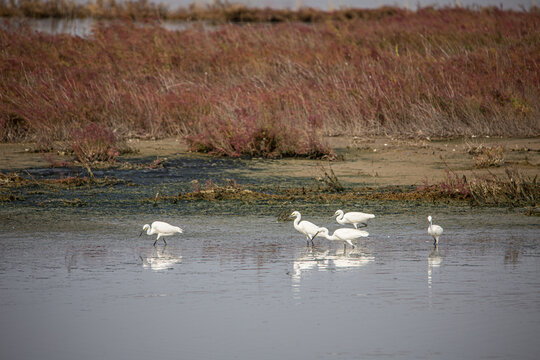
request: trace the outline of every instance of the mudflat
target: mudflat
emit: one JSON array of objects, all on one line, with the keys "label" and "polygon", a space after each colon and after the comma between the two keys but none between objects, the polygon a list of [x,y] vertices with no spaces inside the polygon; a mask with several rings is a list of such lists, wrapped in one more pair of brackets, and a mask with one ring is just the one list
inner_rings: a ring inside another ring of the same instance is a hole
[{"label": "mudflat", "polygon": [[[321,175],[321,166],[332,169],[341,182],[349,184],[361,184],[369,186],[408,185],[419,185],[427,182],[431,184],[445,178],[447,169],[465,175],[502,174],[507,167],[517,169],[526,176],[534,176],[540,173],[540,138],[496,138],[422,139],[365,138],[340,136],[326,138],[327,142],[334,150],[338,156],[338,160],[332,161],[295,158],[280,159],[270,162],[254,158],[250,168],[258,170],[250,177],[278,177],[283,176],[316,177]],[[127,159],[152,157],[161,158],[188,157],[193,155],[188,149],[187,144],[181,139],[170,138],[157,140],[131,140],[126,144],[136,152],[119,158],[120,162]],[[44,154],[33,151],[33,145],[28,143],[0,143],[0,169],[7,171],[15,171],[33,167],[48,167],[50,162]],[[495,149],[500,147],[498,166],[478,167],[477,163],[482,149]],[[70,160],[69,156],[58,154],[52,155],[59,161]]]}]

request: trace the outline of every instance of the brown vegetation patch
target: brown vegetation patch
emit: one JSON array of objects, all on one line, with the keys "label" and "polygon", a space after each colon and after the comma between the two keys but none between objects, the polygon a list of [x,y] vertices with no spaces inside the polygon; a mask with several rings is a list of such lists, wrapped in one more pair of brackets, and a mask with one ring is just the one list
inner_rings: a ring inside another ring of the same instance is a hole
[{"label": "brown vegetation patch", "polygon": [[224,185],[218,185],[211,181],[207,181],[202,187],[197,180],[192,181],[192,190],[188,192],[177,194],[179,195],[171,197],[163,196],[158,198],[157,196],[153,200],[154,202],[160,199],[171,199],[175,201],[182,200],[205,200],[209,201],[230,200],[242,200],[246,201],[263,200],[270,200],[279,199],[279,195],[270,194],[256,191],[250,190],[236,183],[236,181],[231,179]]},{"label": "brown vegetation patch", "polygon": [[72,139],[70,142],[70,146],[75,156],[77,161],[85,163],[100,162],[106,162],[115,161],[119,154],[119,152],[116,148],[116,138],[113,132],[102,124],[92,123],[81,129],[74,129],[72,132]]},{"label": "brown vegetation patch", "polygon": [[0,172],[0,189],[12,189],[33,186],[51,188],[67,188],[92,187],[102,187],[120,184],[128,184],[129,182],[124,180],[107,177],[102,178],[92,177],[84,177],[74,176],[56,179],[36,179],[29,175],[27,177],[14,172],[5,174],[5,173]]},{"label": "brown vegetation patch", "polygon": [[445,180],[437,184],[414,187],[407,186],[359,187],[337,191],[333,191],[328,188],[321,188],[318,184],[314,186],[294,187],[287,188],[275,187],[268,191],[253,190],[237,184],[234,180],[230,180],[227,185],[219,185],[209,181],[202,188],[197,180],[192,182],[193,190],[173,196],[156,194],[154,198],[144,199],[155,204],[159,201],[212,201],[239,200],[247,202],[255,201],[324,203],[339,202],[351,202],[363,200],[386,201],[441,202],[443,203],[460,202],[468,203],[473,206],[508,206],[519,207],[528,206],[534,209],[538,204],[540,196],[540,186],[537,181],[537,177],[532,178],[521,175],[518,171],[506,169],[506,178],[494,176],[480,176],[469,179],[465,176],[448,171]]},{"label": "brown vegetation patch", "polygon": [[263,201],[288,203],[293,202],[316,203],[351,202],[362,200],[389,201],[441,201],[448,202],[448,197],[441,197],[439,193],[422,191],[418,191],[412,187],[396,186],[390,186],[381,188],[369,187],[359,187],[351,189],[346,189],[336,192],[321,187],[317,185],[313,186],[293,187],[288,188],[276,187],[266,191],[250,189],[232,182],[226,185],[219,185],[209,181],[200,189],[198,181],[194,181],[193,190],[173,196],[158,194],[154,197],[145,199],[146,202],[151,202],[155,204],[160,201],[217,201],[238,200],[246,202]]},{"label": "brown vegetation patch", "polygon": [[531,177],[526,177],[516,170],[509,169],[505,169],[505,173],[506,177],[500,177],[493,174],[482,176],[477,176],[472,179],[468,179],[465,175],[458,175],[453,172],[447,171],[447,179],[437,184],[429,186],[427,184],[418,188],[419,192],[447,198],[466,200],[473,205],[484,206],[529,206],[536,207],[540,198],[540,185],[537,180],[537,176]]},{"label": "brown vegetation patch", "polygon": [[498,167],[504,164],[505,160],[504,151],[504,147],[500,145],[492,146],[488,146],[480,145],[469,148],[468,153],[474,156],[475,162],[475,167],[479,168]]},{"label": "brown vegetation patch", "polygon": [[25,199],[26,198],[18,194],[13,193],[3,194],[5,193],[0,193],[0,202],[6,202],[21,201]]}]

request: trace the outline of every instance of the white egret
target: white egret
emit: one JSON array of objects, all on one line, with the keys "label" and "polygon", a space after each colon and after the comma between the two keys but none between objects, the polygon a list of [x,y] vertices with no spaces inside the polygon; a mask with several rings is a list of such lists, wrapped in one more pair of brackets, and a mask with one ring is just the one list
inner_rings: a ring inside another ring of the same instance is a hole
[{"label": "white egret", "polygon": [[439,241],[439,238],[443,232],[443,228],[441,226],[432,224],[432,217],[431,215],[427,218],[429,222],[428,233],[430,235],[434,238],[434,245],[437,246]]},{"label": "white egret", "polygon": [[294,211],[289,217],[295,217],[294,224],[294,228],[298,231],[305,235],[307,239],[307,245],[309,245],[309,241],[313,246],[313,239],[318,235],[320,228],[316,225],[308,221],[301,221],[301,215],[298,211]]},{"label": "white egret", "polygon": [[[153,246],[155,246],[160,237],[171,236],[177,233],[183,233],[183,229],[179,227],[171,225],[165,222],[159,221],[154,221],[151,225],[147,224],[144,225],[142,230],[139,236],[141,236],[145,230],[147,235],[158,234]],[[165,245],[167,244],[164,237],[163,239]]]},{"label": "white egret", "polygon": [[332,235],[329,235],[329,230],[323,227],[319,229],[319,235],[324,237],[329,240],[336,241],[344,241],[344,248],[346,248],[346,242],[354,248],[355,246],[351,241],[362,237],[366,237],[370,234],[366,231],[349,228],[342,228],[336,229]]},{"label": "white egret", "polygon": [[372,219],[376,215],[359,212],[351,212],[345,213],[341,210],[337,210],[334,215],[335,218],[337,216],[336,220],[339,224],[344,225],[348,224],[352,224],[356,230],[359,223],[363,224],[363,227],[367,227],[367,220]]}]

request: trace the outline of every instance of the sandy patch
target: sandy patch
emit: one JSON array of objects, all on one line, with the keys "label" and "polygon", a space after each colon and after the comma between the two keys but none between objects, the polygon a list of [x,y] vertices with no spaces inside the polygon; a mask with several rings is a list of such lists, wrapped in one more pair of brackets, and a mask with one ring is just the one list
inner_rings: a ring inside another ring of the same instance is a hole
[{"label": "sandy patch", "polygon": [[[393,185],[418,185],[426,181],[431,184],[445,178],[445,169],[449,168],[460,174],[470,175],[474,174],[478,175],[490,173],[503,174],[506,166],[517,168],[526,175],[533,176],[540,174],[540,138],[515,139],[493,138],[482,138],[447,140],[407,140],[384,138],[369,138],[333,137],[327,139],[332,148],[343,157],[343,161],[334,161],[329,164],[341,182],[376,186]],[[322,174],[321,164],[328,168],[328,162],[324,161],[297,159],[282,159],[270,162],[254,159],[253,165],[258,171],[250,174],[251,178],[288,176],[317,177]],[[11,171],[32,167],[45,167],[49,165],[42,154],[33,152],[31,144],[15,143],[17,144],[0,144],[0,170]],[[162,140],[133,140],[128,142],[129,147],[138,150],[129,158],[190,156],[186,143],[180,139],[164,139]],[[474,169],[475,157],[468,153],[471,147],[480,146],[503,146],[505,162],[503,166],[484,169]],[[55,156],[57,160],[64,160],[62,156]]]},{"label": "sandy patch", "polygon": [[[460,174],[470,175],[493,174],[503,174],[506,166],[517,168],[526,175],[533,176],[540,174],[540,139],[495,139],[491,138],[430,141],[424,140],[394,140],[386,138],[355,139],[340,137],[342,138],[331,138],[329,142],[338,154],[342,155],[345,160],[332,162],[295,159],[281,159],[271,166],[262,162],[256,176],[304,176],[317,177],[322,174],[321,164],[328,168],[329,164],[341,182],[376,186],[395,185],[420,185],[426,181],[430,184],[440,181],[446,177],[445,169],[451,169]],[[480,146],[503,146],[505,159],[504,166],[485,169],[475,169],[475,158],[467,152],[473,146]]]}]

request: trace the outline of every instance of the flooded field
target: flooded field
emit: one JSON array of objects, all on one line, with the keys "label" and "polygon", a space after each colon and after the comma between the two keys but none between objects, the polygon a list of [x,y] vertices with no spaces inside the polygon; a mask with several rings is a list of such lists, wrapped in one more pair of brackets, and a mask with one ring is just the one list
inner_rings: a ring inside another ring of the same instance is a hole
[{"label": "flooded field", "polygon": [[[12,189],[20,199],[0,204],[0,359],[179,359],[274,359],[278,358],[321,359],[460,359],[535,359],[540,350],[536,337],[540,326],[540,259],[538,218],[523,215],[523,211],[413,202],[319,203],[297,201],[285,204],[253,201],[148,201],[158,192],[171,195],[191,189],[193,180],[220,182],[232,177],[240,183],[270,189],[278,183],[300,186],[314,180],[306,178],[258,177],[257,170],[273,162],[232,160],[193,156],[170,159],[162,169],[94,169],[95,176],[111,176],[124,182],[100,187],[57,188],[52,185]],[[331,217],[337,208],[363,210],[377,214],[367,228],[371,236],[357,243],[357,248],[344,250],[342,244],[316,238],[314,247],[307,247],[305,237],[294,230],[292,221],[277,221],[280,210],[300,210],[305,218],[332,231],[339,227]],[[158,219],[182,227],[185,232],[152,246],[155,236],[139,235],[143,225]],[[29,179],[66,178],[84,171],[76,168],[32,168],[23,172]],[[446,230],[436,249],[427,231],[429,213]]]}]

